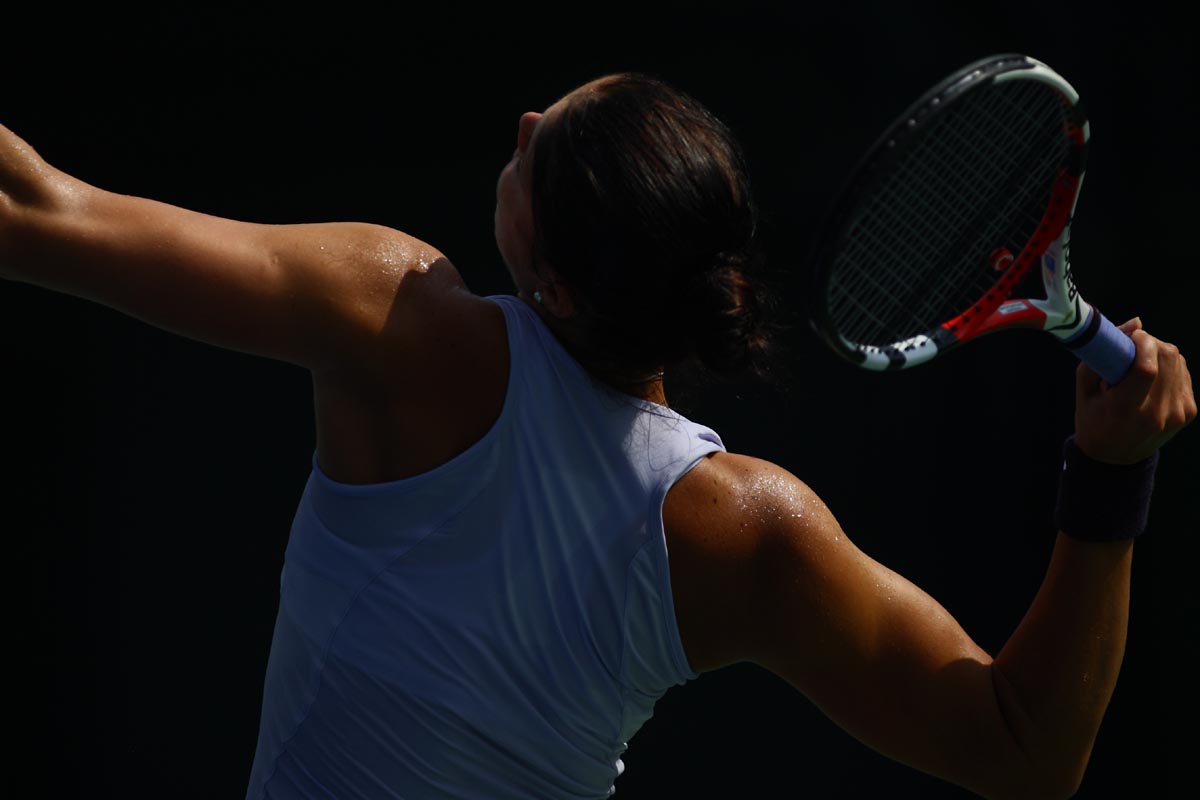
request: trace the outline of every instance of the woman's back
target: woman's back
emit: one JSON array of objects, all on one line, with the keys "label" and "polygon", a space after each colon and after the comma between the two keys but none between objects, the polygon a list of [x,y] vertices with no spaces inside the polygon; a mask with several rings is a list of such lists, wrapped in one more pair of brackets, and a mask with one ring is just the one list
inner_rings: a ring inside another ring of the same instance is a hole
[{"label": "woman's back", "polygon": [[516,297],[494,297],[506,320],[510,370],[501,410],[484,436],[444,464],[407,479],[364,485],[335,482],[315,463],[289,538],[255,765],[246,797],[287,796],[603,797],[613,787],[625,746],[667,689],[692,677],[675,624],[661,511],[666,490],[705,455],[723,449],[717,434],[658,405],[621,394],[596,381],[563,349],[532,308]]}]

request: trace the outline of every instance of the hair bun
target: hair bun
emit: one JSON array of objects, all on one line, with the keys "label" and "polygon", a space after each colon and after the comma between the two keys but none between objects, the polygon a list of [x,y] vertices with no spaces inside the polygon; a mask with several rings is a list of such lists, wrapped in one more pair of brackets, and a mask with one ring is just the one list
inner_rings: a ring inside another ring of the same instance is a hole
[{"label": "hair bun", "polygon": [[734,375],[748,370],[758,371],[770,347],[770,337],[767,332],[764,316],[766,302],[763,290],[750,275],[758,259],[744,252],[723,252],[716,255],[712,267],[697,276],[689,304],[692,314],[690,325],[695,353],[700,362],[709,369],[721,375]]}]

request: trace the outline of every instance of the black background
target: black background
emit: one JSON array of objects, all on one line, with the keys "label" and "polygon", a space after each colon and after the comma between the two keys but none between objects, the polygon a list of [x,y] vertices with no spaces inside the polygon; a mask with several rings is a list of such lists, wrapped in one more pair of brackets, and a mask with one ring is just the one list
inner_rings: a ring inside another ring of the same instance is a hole
[{"label": "black background", "polygon": [[[1192,142],[1196,39],[1191,25],[1144,2],[1114,12],[1066,4],[840,3],[818,8],[745,2],[474,6],[443,2],[436,10],[340,3],[266,11],[72,11],[50,6],[0,17],[0,118],[57,166],[102,187],[257,222],[364,220],[399,227],[442,248],[479,295],[512,291],[491,237],[495,177],[513,149],[517,119],[598,74],[631,68],[656,74],[695,94],[736,130],[747,151],[762,207],[767,250],[796,309],[807,273],[803,253],[832,194],[865,145],[923,89],[962,64],[998,52],[1023,52],[1048,62],[1075,84],[1090,111],[1093,144],[1072,242],[1080,290],[1116,322],[1139,313],[1149,331],[1196,354],[1194,190],[1200,183]],[[8,542],[11,723],[20,743],[5,777],[26,797],[241,798],[249,774],[284,547],[314,445],[310,382],[304,370],[182,339],[84,301],[14,282],[0,284],[5,462],[3,538]],[[1043,335],[1000,334],[917,370],[887,376],[856,372],[827,353],[801,323],[784,338],[797,379],[785,390],[719,385],[693,397],[681,410],[720,431],[729,449],[778,462],[813,486],[862,549],[925,588],[991,653],[1002,646],[1036,591],[1053,542],[1051,518],[1060,441],[1072,428],[1074,358]],[[668,694],[630,747],[616,797],[964,797],[967,793],[883,758],[846,735],[779,679],[748,665],[708,675]],[[1150,533],[1136,548],[1130,633],[1124,668],[1079,797],[1170,797],[1193,782],[1196,639],[1197,434],[1189,429],[1164,450]]]}]

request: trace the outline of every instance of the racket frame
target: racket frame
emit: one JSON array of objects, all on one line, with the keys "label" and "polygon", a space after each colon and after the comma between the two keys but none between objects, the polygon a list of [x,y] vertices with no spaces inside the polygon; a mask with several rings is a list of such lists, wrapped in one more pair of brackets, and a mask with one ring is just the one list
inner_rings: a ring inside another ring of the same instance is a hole
[{"label": "racket frame", "polygon": [[[871,370],[890,371],[917,366],[967,341],[1004,328],[1033,328],[1049,332],[1069,347],[1083,345],[1102,317],[1080,295],[1070,267],[1070,230],[1084,175],[1090,128],[1076,89],[1046,64],[1022,54],[1008,53],[984,58],[966,65],[931,88],[906,110],[874,143],[860,160],[830,210],[812,255],[816,268],[809,295],[809,318],[817,334],[840,356],[858,366]],[[1042,81],[1058,92],[1067,107],[1068,156],[1051,191],[1051,197],[1038,230],[1018,255],[1001,271],[992,287],[958,315],[929,330],[884,346],[853,342],[840,333],[830,315],[826,301],[834,254],[853,221],[859,199],[867,195],[888,175],[888,167],[905,154],[932,119],[970,91],[992,83],[1015,79]],[[1013,298],[1010,294],[1037,261],[1046,298]]]}]

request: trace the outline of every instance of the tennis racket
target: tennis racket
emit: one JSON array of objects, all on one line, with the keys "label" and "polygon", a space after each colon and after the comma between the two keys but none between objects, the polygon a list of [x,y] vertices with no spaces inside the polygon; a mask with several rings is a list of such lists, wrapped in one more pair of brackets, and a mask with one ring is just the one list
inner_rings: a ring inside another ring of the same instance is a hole
[{"label": "tennis racket", "polygon": [[814,247],[815,285],[810,293],[809,317],[816,331],[834,351],[856,365],[871,370],[899,370],[922,364],[964,343],[993,332],[1019,327],[1049,332],[1111,385],[1122,380],[1135,356],[1134,342],[1080,296],[1070,264],[1070,229],[1084,173],[1090,128],[1076,90],[1048,65],[1022,54],[1002,54],[979,60],[949,75],[915,102],[868,150],[836,199]]}]

